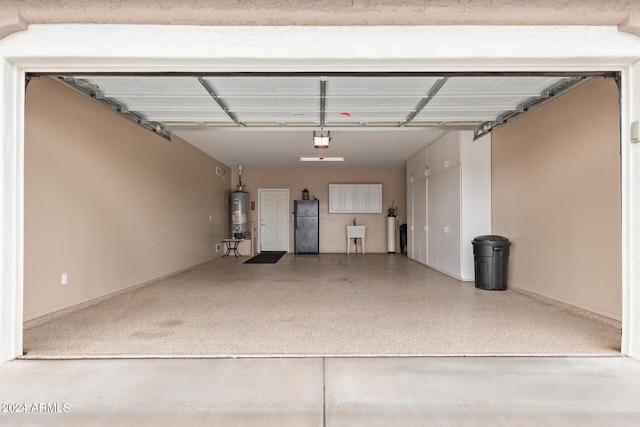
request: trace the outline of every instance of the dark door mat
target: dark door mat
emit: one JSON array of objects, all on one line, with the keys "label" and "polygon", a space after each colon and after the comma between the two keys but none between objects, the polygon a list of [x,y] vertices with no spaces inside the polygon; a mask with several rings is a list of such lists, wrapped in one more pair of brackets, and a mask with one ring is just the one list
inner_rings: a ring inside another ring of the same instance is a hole
[{"label": "dark door mat", "polygon": [[286,252],[282,251],[275,251],[271,252],[267,251],[262,253],[244,262],[245,263],[254,264],[252,263],[258,264],[262,264],[277,263],[278,261]]}]

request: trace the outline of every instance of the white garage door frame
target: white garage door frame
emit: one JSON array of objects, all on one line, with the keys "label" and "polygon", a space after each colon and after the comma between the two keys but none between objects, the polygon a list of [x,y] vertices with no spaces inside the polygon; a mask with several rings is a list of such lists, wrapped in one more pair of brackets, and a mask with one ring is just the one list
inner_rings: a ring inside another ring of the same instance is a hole
[{"label": "white garage door frame", "polygon": [[27,72],[211,72],[256,71],[266,72],[341,71],[373,72],[378,71],[463,71],[619,71],[622,76],[621,105],[623,326],[622,353],[640,360],[640,144],[631,144],[630,123],[640,120],[640,38],[607,26],[467,26],[277,27],[230,27],[130,25],[33,25],[26,31],[12,34],[0,41],[0,162],[2,166],[0,193],[2,208],[0,212],[0,363],[22,355],[23,254],[24,78]]}]

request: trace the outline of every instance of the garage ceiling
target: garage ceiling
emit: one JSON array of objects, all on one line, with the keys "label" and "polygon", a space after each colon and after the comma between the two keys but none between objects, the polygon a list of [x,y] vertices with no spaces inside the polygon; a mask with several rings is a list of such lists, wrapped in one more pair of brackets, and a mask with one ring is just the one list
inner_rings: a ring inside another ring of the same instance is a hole
[{"label": "garage ceiling", "polygon": [[482,134],[522,114],[589,77],[585,75],[504,75],[444,74],[440,75],[376,74],[300,74],[144,75],[74,75],[54,76],[64,83],[166,138],[173,133],[230,166],[240,163],[250,167],[284,167],[319,166],[299,163],[300,156],[318,156],[318,150],[313,148],[312,130],[331,130],[332,141],[324,156],[345,156],[343,167],[399,167],[409,157],[452,129],[470,129]]}]

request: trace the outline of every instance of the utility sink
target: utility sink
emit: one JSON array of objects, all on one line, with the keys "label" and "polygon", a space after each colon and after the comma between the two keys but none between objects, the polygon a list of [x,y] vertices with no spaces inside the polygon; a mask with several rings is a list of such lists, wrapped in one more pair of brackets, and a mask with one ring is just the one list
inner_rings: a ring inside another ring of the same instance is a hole
[{"label": "utility sink", "polygon": [[364,238],[365,236],[365,226],[347,226],[347,238]]},{"label": "utility sink", "polygon": [[[365,226],[347,226],[347,254],[350,254],[350,249],[351,239],[361,239],[362,254],[366,253],[365,252]],[[356,243],[356,253],[358,248]]]}]

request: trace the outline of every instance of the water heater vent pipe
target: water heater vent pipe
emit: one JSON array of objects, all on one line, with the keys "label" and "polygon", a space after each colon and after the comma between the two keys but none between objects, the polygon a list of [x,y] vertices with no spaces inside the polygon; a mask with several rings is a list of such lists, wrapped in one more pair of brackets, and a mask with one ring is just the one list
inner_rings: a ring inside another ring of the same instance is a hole
[{"label": "water heater vent pipe", "polygon": [[238,164],[238,168],[239,182],[238,191],[243,191],[242,180],[242,172],[243,166],[240,164]]}]

